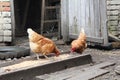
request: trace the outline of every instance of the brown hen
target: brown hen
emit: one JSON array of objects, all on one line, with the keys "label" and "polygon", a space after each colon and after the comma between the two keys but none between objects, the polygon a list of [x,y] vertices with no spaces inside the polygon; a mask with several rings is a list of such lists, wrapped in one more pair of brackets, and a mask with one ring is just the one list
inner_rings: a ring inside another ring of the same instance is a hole
[{"label": "brown hen", "polygon": [[72,41],[71,46],[71,52],[73,52],[82,53],[87,47],[86,39],[86,35],[83,28],[81,28],[81,31],[77,39]]},{"label": "brown hen", "polygon": [[27,29],[28,35],[30,48],[32,52],[36,53],[37,59],[39,59],[39,54],[44,54],[42,55],[46,58],[49,58],[45,55],[52,53],[55,53],[57,57],[60,53],[58,49],[53,41],[37,33],[30,28]]}]

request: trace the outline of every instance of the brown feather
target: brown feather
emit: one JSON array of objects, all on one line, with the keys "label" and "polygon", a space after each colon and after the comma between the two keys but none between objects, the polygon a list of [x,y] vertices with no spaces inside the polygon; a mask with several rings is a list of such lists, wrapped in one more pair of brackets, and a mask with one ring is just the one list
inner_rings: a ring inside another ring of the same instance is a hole
[{"label": "brown feather", "polygon": [[29,29],[27,30],[29,37],[29,42],[31,51],[35,52],[33,53],[41,54],[39,53],[43,54],[48,55],[46,54],[55,53],[57,57],[60,53],[55,44],[53,41],[47,38],[46,38],[43,36],[37,33],[31,29]]},{"label": "brown feather", "polygon": [[86,39],[86,35],[85,32],[81,31],[77,39],[72,41],[71,46],[71,51],[73,52],[82,53],[87,47]]}]

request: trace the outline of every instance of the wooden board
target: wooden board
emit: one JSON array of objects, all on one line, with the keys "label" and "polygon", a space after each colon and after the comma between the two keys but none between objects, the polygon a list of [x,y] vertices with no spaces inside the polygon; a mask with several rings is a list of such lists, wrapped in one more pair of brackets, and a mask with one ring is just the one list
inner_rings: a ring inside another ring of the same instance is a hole
[{"label": "wooden board", "polygon": [[41,76],[37,76],[37,78],[36,76],[37,80],[42,80],[40,79],[47,80],[86,80],[99,76],[108,72],[110,71],[106,70],[104,70],[100,68],[104,68],[111,65],[116,64],[113,62],[103,62],[105,63],[96,64],[98,65],[91,66],[87,68],[80,69],[78,68],[70,70],[65,70],[55,73],[48,74]]},{"label": "wooden board", "polygon": [[[104,0],[61,0],[61,31],[63,38],[63,40],[67,42],[68,41],[72,38],[72,39],[76,39],[70,36],[72,35],[76,35],[78,36],[81,29],[82,28],[86,29],[85,30],[86,36],[91,38],[93,39],[88,39],[87,37],[87,41],[91,43],[91,44],[94,43],[94,44],[99,43],[105,45],[103,46],[107,46],[108,44],[108,38],[106,22],[107,21],[106,8],[106,1]],[[94,39],[96,40],[93,40]]]},{"label": "wooden board", "polygon": [[77,75],[76,75],[69,79],[65,79],[68,80],[88,80],[96,77],[106,73],[110,71],[107,70],[97,69],[94,69],[86,71],[81,74],[80,73]]}]

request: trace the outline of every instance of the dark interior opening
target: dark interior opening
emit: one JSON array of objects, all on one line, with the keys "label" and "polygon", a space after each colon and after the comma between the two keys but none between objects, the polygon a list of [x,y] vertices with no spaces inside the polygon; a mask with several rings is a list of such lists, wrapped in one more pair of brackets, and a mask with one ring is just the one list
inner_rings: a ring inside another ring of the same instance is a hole
[{"label": "dark interior opening", "polygon": [[[51,36],[50,33],[53,33],[52,36],[59,36],[55,34],[60,33],[59,27],[60,27],[58,22],[43,23],[43,27],[41,30],[41,18],[42,4],[42,0],[14,0],[14,4],[15,20],[15,37],[20,37],[29,35],[27,33],[27,28],[31,28],[35,31],[39,33],[43,32],[43,35],[44,33],[46,37],[46,33],[48,36]],[[45,11],[44,16],[44,20],[58,20],[58,19],[60,20],[59,12],[61,10],[57,8],[53,9],[52,9]],[[45,0],[46,2],[45,6],[60,6],[60,0]]]},{"label": "dark interior opening", "polygon": [[15,36],[18,37],[19,36],[23,36],[27,35],[27,31],[26,33],[27,28],[31,28],[36,31],[39,32],[40,32],[40,28],[41,16],[41,1],[43,0],[14,0],[14,5],[15,19],[15,24],[16,22],[15,27]]}]

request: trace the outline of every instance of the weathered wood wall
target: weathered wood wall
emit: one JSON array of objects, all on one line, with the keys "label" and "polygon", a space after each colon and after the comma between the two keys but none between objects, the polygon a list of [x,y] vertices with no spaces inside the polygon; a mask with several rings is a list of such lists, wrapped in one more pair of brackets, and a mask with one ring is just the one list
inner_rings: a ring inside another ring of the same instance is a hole
[{"label": "weathered wood wall", "polygon": [[117,35],[119,38],[120,30],[119,22],[120,20],[120,0],[107,0],[107,9],[108,23],[108,28],[110,33],[114,35]]},{"label": "weathered wood wall", "polygon": [[[82,27],[84,28],[87,35],[87,39],[89,42],[93,42],[98,43],[106,44],[108,43],[108,39],[106,23],[107,22],[106,7],[106,1],[104,0],[62,0],[61,6],[62,6],[61,10],[62,14],[61,18],[62,18],[61,20],[62,24],[61,22],[62,28],[62,35],[64,36],[65,40],[69,40],[68,37],[70,38],[73,37],[71,38],[76,38],[78,36]],[[75,35],[76,37],[74,37]]]}]

